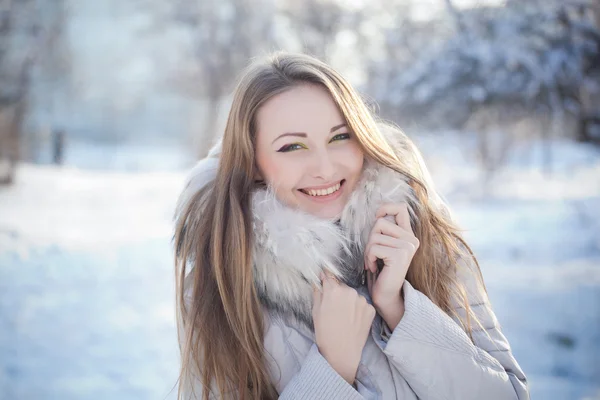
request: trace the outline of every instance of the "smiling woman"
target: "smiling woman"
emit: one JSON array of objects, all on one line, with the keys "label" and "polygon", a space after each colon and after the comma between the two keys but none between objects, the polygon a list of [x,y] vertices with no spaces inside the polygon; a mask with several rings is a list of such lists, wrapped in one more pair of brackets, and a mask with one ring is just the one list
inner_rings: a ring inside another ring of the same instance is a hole
[{"label": "smiling woman", "polygon": [[446,206],[434,190],[421,156],[411,140],[399,129],[377,121],[348,82],[329,66],[307,55],[277,53],[250,66],[238,84],[222,139],[194,169],[177,205],[174,243],[177,280],[178,330],[182,361],[179,385],[179,398],[286,399],[494,399],[528,399],[527,383],[490,306],[476,259],[462,238]]},{"label": "smiling woman", "polygon": [[312,84],[303,84],[292,88],[269,99],[260,109],[257,114],[256,149],[256,160],[259,178],[271,183],[278,198],[286,204],[323,218],[334,218],[341,213],[360,177],[364,158],[359,142],[346,124],[343,116],[327,90],[321,86]]}]

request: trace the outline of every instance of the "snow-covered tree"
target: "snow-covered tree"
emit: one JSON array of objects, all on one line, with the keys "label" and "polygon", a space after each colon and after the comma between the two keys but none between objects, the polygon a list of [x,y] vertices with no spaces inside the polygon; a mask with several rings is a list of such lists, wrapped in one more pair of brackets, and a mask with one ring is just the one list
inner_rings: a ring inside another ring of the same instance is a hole
[{"label": "snow-covered tree", "polygon": [[[454,32],[438,45],[432,45],[405,68],[396,68],[386,60],[374,63],[370,67],[373,87],[378,88],[376,96],[397,118],[431,123],[440,126],[459,126],[465,123],[473,111],[479,107],[501,103],[520,106],[530,110],[543,106],[555,114],[570,113],[579,115],[579,90],[600,66],[598,59],[600,52],[600,33],[590,17],[591,1],[566,2],[508,1],[504,7],[479,7],[458,12],[451,8],[452,15],[457,21]],[[386,82],[378,82],[377,77],[383,77]]]},{"label": "snow-covered tree", "polygon": [[298,46],[301,51],[319,58],[330,63],[332,55],[336,48],[337,34],[347,27],[350,20],[351,15],[338,0],[307,0],[305,1],[294,1],[280,2],[277,10],[280,15],[280,23],[285,23],[285,27],[288,27],[288,37],[291,32],[294,37],[290,39],[300,42]]},{"label": "snow-covered tree", "polygon": [[156,5],[160,16],[160,30],[169,29],[180,29],[188,39],[185,48],[189,61],[174,69],[167,84],[175,91],[201,102],[205,121],[200,128],[193,133],[193,145],[199,158],[204,156],[217,133],[221,106],[230,94],[237,77],[251,59],[273,49],[275,41],[274,30],[274,15],[275,5],[273,0],[173,0],[166,5],[163,1],[145,0],[145,5]]}]

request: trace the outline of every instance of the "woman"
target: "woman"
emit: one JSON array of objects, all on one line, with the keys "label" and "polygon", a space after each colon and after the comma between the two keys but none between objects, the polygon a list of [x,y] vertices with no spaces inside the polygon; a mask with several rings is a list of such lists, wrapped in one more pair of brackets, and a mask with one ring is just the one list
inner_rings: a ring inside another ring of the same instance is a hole
[{"label": "woman", "polygon": [[491,309],[477,263],[433,188],[419,152],[400,130],[377,121],[348,82],[326,64],[308,56],[277,53],[252,65],[238,84],[222,140],[193,170],[177,207],[175,236],[179,335],[182,363],[179,387],[180,398],[291,399],[528,399],[527,380],[517,363]]}]

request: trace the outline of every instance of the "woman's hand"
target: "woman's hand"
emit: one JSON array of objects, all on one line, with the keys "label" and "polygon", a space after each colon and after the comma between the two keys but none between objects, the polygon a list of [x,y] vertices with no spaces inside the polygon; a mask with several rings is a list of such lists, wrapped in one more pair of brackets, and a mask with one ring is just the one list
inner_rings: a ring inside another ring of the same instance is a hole
[{"label": "woman's hand", "polygon": [[[375,306],[391,330],[394,330],[404,314],[404,303],[401,291],[409,266],[419,246],[419,241],[415,236],[411,227],[407,203],[385,204],[380,207],[375,215],[377,219],[372,230],[367,244],[365,248],[365,269],[369,271],[368,276],[368,282],[369,290]],[[383,267],[378,274],[377,259],[383,260]],[[384,217],[392,215],[394,223]]]},{"label": "woman's hand", "polygon": [[320,352],[336,372],[352,385],[355,379],[363,348],[366,342],[375,314],[375,310],[356,290],[341,283],[331,276],[322,275],[322,291],[316,288],[314,289],[312,314],[316,338],[316,343]]}]

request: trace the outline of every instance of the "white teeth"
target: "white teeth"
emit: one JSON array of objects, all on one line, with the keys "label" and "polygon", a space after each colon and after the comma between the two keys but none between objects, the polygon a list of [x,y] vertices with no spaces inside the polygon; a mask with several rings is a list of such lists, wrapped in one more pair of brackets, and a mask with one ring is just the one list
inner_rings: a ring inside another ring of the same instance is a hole
[{"label": "white teeth", "polygon": [[323,196],[331,194],[337,191],[341,186],[340,182],[337,184],[327,189],[313,190],[305,190],[306,193],[312,196]]}]

